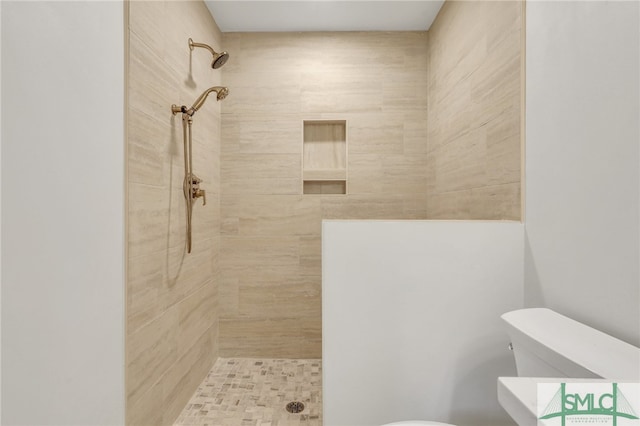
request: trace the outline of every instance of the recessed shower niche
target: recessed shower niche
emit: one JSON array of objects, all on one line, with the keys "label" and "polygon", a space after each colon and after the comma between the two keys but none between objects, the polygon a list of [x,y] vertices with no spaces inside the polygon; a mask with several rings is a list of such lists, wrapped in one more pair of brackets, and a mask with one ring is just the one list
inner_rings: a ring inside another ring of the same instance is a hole
[{"label": "recessed shower niche", "polygon": [[346,120],[304,120],[303,125],[303,168],[302,172],[303,180],[303,194],[346,194],[347,188],[347,151]]}]

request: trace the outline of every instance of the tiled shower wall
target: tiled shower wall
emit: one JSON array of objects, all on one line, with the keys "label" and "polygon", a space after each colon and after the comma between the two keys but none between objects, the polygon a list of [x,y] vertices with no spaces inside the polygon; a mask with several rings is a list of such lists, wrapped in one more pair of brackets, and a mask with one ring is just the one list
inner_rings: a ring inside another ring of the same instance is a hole
[{"label": "tiled shower wall", "polygon": [[428,113],[429,131],[426,169],[428,173],[427,212],[430,219],[500,219],[521,220],[521,122],[523,91],[521,58],[524,53],[522,27],[523,3],[519,1],[446,1],[429,31],[429,98]]},{"label": "tiled shower wall", "polygon": [[[518,219],[520,215],[520,105],[521,3],[511,2],[447,2],[430,32],[358,33],[228,33],[222,37],[202,2],[131,2],[129,82],[129,232],[127,320],[127,394],[129,423],[170,423],[217,355],[302,358],[321,357],[321,326],[320,225],[322,219],[392,219],[463,218]],[[348,136],[348,195],[302,195],[302,120],[346,120]],[[205,89],[221,82],[230,87],[230,96],[219,105],[212,97],[194,119],[195,172],[205,179],[208,206],[197,205],[194,212],[194,253],[184,256],[184,216],[181,120],[168,112],[172,103],[190,104]],[[229,51],[232,59],[220,70],[211,70],[209,53],[199,48],[190,53],[186,42],[189,37]]]},{"label": "tiled shower wall", "polygon": [[[224,47],[232,55],[221,76],[232,92],[222,108],[222,239],[220,303],[220,356],[315,358],[321,357],[321,219],[426,219],[426,182],[427,34],[423,32],[372,33],[228,33],[223,36]],[[303,120],[330,119],[347,120],[348,146],[348,195],[302,195],[302,156]]]},{"label": "tiled shower wall", "polygon": [[203,2],[183,1],[127,2],[129,10],[128,47],[128,220],[126,376],[127,425],[171,425],[218,356],[218,304],[220,236],[219,201],[220,106],[213,95],[194,117],[193,130],[194,172],[205,181],[201,185],[207,192],[207,206],[199,199],[193,211],[193,252],[185,254],[185,203],[182,187],[184,170],[181,115],[171,116],[170,107],[173,103],[190,105],[206,89],[221,82],[220,70],[210,69],[211,55],[204,49],[189,50],[188,37],[220,49],[221,35]]}]

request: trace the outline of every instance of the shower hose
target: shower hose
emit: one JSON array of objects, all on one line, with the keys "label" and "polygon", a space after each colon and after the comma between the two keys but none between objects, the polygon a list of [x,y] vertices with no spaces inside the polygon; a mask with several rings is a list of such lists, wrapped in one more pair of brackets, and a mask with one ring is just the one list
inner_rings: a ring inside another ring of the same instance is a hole
[{"label": "shower hose", "polygon": [[183,131],[185,174],[183,185],[183,190],[186,202],[186,243],[187,253],[191,253],[192,239],[192,230],[193,192],[192,165],[192,133],[191,129],[192,123],[192,117],[185,113],[183,116]]}]

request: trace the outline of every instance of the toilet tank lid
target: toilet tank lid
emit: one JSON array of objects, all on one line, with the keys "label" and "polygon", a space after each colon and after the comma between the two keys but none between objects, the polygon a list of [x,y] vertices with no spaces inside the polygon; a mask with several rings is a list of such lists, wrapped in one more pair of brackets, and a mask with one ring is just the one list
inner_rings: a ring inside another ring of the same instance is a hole
[{"label": "toilet tank lid", "polygon": [[573,362],[587,369],[600,377],[613,380],[618,379],[640,380],[640,348],[634,346],[607,334],[546,308],[531,308],[512,311],[504,314],[500,317],[509,325],[548,349]]}]

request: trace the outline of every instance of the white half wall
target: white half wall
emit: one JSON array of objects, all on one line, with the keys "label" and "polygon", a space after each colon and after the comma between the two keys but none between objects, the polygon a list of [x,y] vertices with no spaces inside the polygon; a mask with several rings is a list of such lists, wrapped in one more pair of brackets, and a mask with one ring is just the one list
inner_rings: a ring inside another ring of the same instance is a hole
[{"label": "white half wall", "polygon": [[502,313],[523,307],[523,224],[514,222],[376,221],[323,221],[323,385],[324,425],[329,426],[381,425],[388,422],[415,419],[439,421],[462,425],[513,425],[512,421],[499,405],[496,396],[497,377],[515,375],[515,365],[507,346],[509,341],[500,318]]},{"label": "white half wall", "polygon": [[124,25],[123,2],[19,2],[3,1],[1,19],[2,90],[1,169],[2,223],[2,322],[2,423],[8,425],[122,425],[124,421]]},{"label": "white half wall", "polygon": [[639,193],[640,99],[640,4],[636,2],[527,2],[526,25],[527,53],[526,64],[526,209],[525,304],[530,307],[547,307],[640,347]]}]

